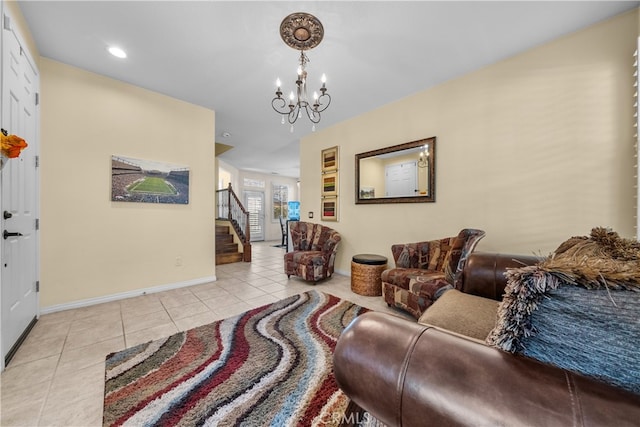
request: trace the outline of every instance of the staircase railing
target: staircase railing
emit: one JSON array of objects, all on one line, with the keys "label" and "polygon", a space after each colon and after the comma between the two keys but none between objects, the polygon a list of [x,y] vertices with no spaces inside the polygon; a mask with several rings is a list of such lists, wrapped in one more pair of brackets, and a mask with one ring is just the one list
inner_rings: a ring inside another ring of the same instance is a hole
[{"label": "staircase railing", "polygon": [[228,220],[232,226],[241,241],[243,248],[243,259],[246,263],[251,261],[250,230],[249,214],[233,190],[230,182],[228,188],[224,189],[216,190],[217,200],[218,219]]}]

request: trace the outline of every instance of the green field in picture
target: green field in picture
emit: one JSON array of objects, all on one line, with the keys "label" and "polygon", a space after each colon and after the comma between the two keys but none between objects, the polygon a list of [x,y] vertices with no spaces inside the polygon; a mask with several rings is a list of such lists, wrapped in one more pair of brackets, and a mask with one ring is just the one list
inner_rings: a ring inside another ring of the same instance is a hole
[{"label": "green field in picture", "polygon": [[136,183],[127,190],[133,193],[144,193],[163,194],[172,195],[177,194],[176,190],[171,186],[167,184],[163,178],[155,177],[146,177],[145,179]]}]

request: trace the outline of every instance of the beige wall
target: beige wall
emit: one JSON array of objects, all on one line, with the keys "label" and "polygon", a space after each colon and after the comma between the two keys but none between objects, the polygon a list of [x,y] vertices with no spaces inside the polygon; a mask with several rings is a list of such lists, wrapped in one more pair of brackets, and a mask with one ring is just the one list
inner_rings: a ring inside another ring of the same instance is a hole
[{"label": "beige wall", "polygon": [[[358,253],[379,253],[391,258],[390,244],[453,236],[464,227],[484,228],[488,235],[479,243],[478,250],[530,254],[547,254],[569,236],[588,234],[593,226],[609,226],[625,237],[633,237],[635,224],[632,59],[638,33],[638,11],[634,10],[584,30],[311,135],[301,141],[302,212],[314,211],[319,219],[320,203],[320,150],[340,144],[340,222],[325,222],[343,235],[336,266],[337,271],[348,273],[351,256]],[[354,156],[358,153],[436,135],[436,202],[420,204],[354,205]]]},{"label": "beige wall", "polygon": [[[215,116],[212,111],[41,57],[42,104],[41,109],[41,304],[43,308],[122,293],[129,293],[144,288],[210,280],[215,276],[214,234],[214,206],[215,184],[214,152]],[[111,178],[111,158],[113,154],[190,166],[190,199],[188,205],[178,205],[114,202],[110,200]],[[179,256],[182,264],[176,265]]]}]

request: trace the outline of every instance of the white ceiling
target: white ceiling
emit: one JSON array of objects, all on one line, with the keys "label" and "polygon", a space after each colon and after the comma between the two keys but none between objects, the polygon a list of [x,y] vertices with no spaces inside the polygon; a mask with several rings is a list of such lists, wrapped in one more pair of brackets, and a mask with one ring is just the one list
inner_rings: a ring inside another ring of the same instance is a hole
[{"label": "white ceiling", "polygon": [[[539,1],[535,2],[391,1],[252,1],[21,1],[20,6],[42,56],[85,69],[215,110],[216,114],[216,142],[235,146],[220,157],[236,168],[299,177],[299,139],[311,132],[311,123],[305,118],[297,121],[293,134],[271,107],[277,76],[282,80],[285,94],[293,89],[299,53],[284,44],[279,35],[280,21],[291,12],[313,13],[323,23],[325,34],[323,43],[307,53],[311,61],[307,68],[312,89],[320,86],[319,77],[325,72],[332,102],[317,126],[319,130],[482,67],[638,6],[638,1]],[[127,50],[128,58],[122,61],[108,54],[105,48],[113,43]]]}]

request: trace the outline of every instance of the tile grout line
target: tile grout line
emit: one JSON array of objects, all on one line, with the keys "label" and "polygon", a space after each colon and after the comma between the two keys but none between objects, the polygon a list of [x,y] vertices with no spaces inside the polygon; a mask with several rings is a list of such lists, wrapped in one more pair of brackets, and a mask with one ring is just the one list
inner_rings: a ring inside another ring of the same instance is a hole
[{"label": "tile grout line", "polygon": [[[126,334],[124,317],[122,304],[120,304],[120,316],[122,327],[122,331],[124,347],[125,349],[128,348],[127,342],[127,338]],[[106,361],[106,354],[105,356],[105,363]]]},{"label": "tile grout line", "polygon": [[62,355],[64,351],[73,322],[75,319],[75,314],[70,321],[67,330],[63,344],[58,355],[58,359],[55,367],[53,370],[52,376],[48,386],[41,406],[39,412],[37,419],[37,425],[40,426],[45,409],[50,397],[52,387],[62,358]]}]

